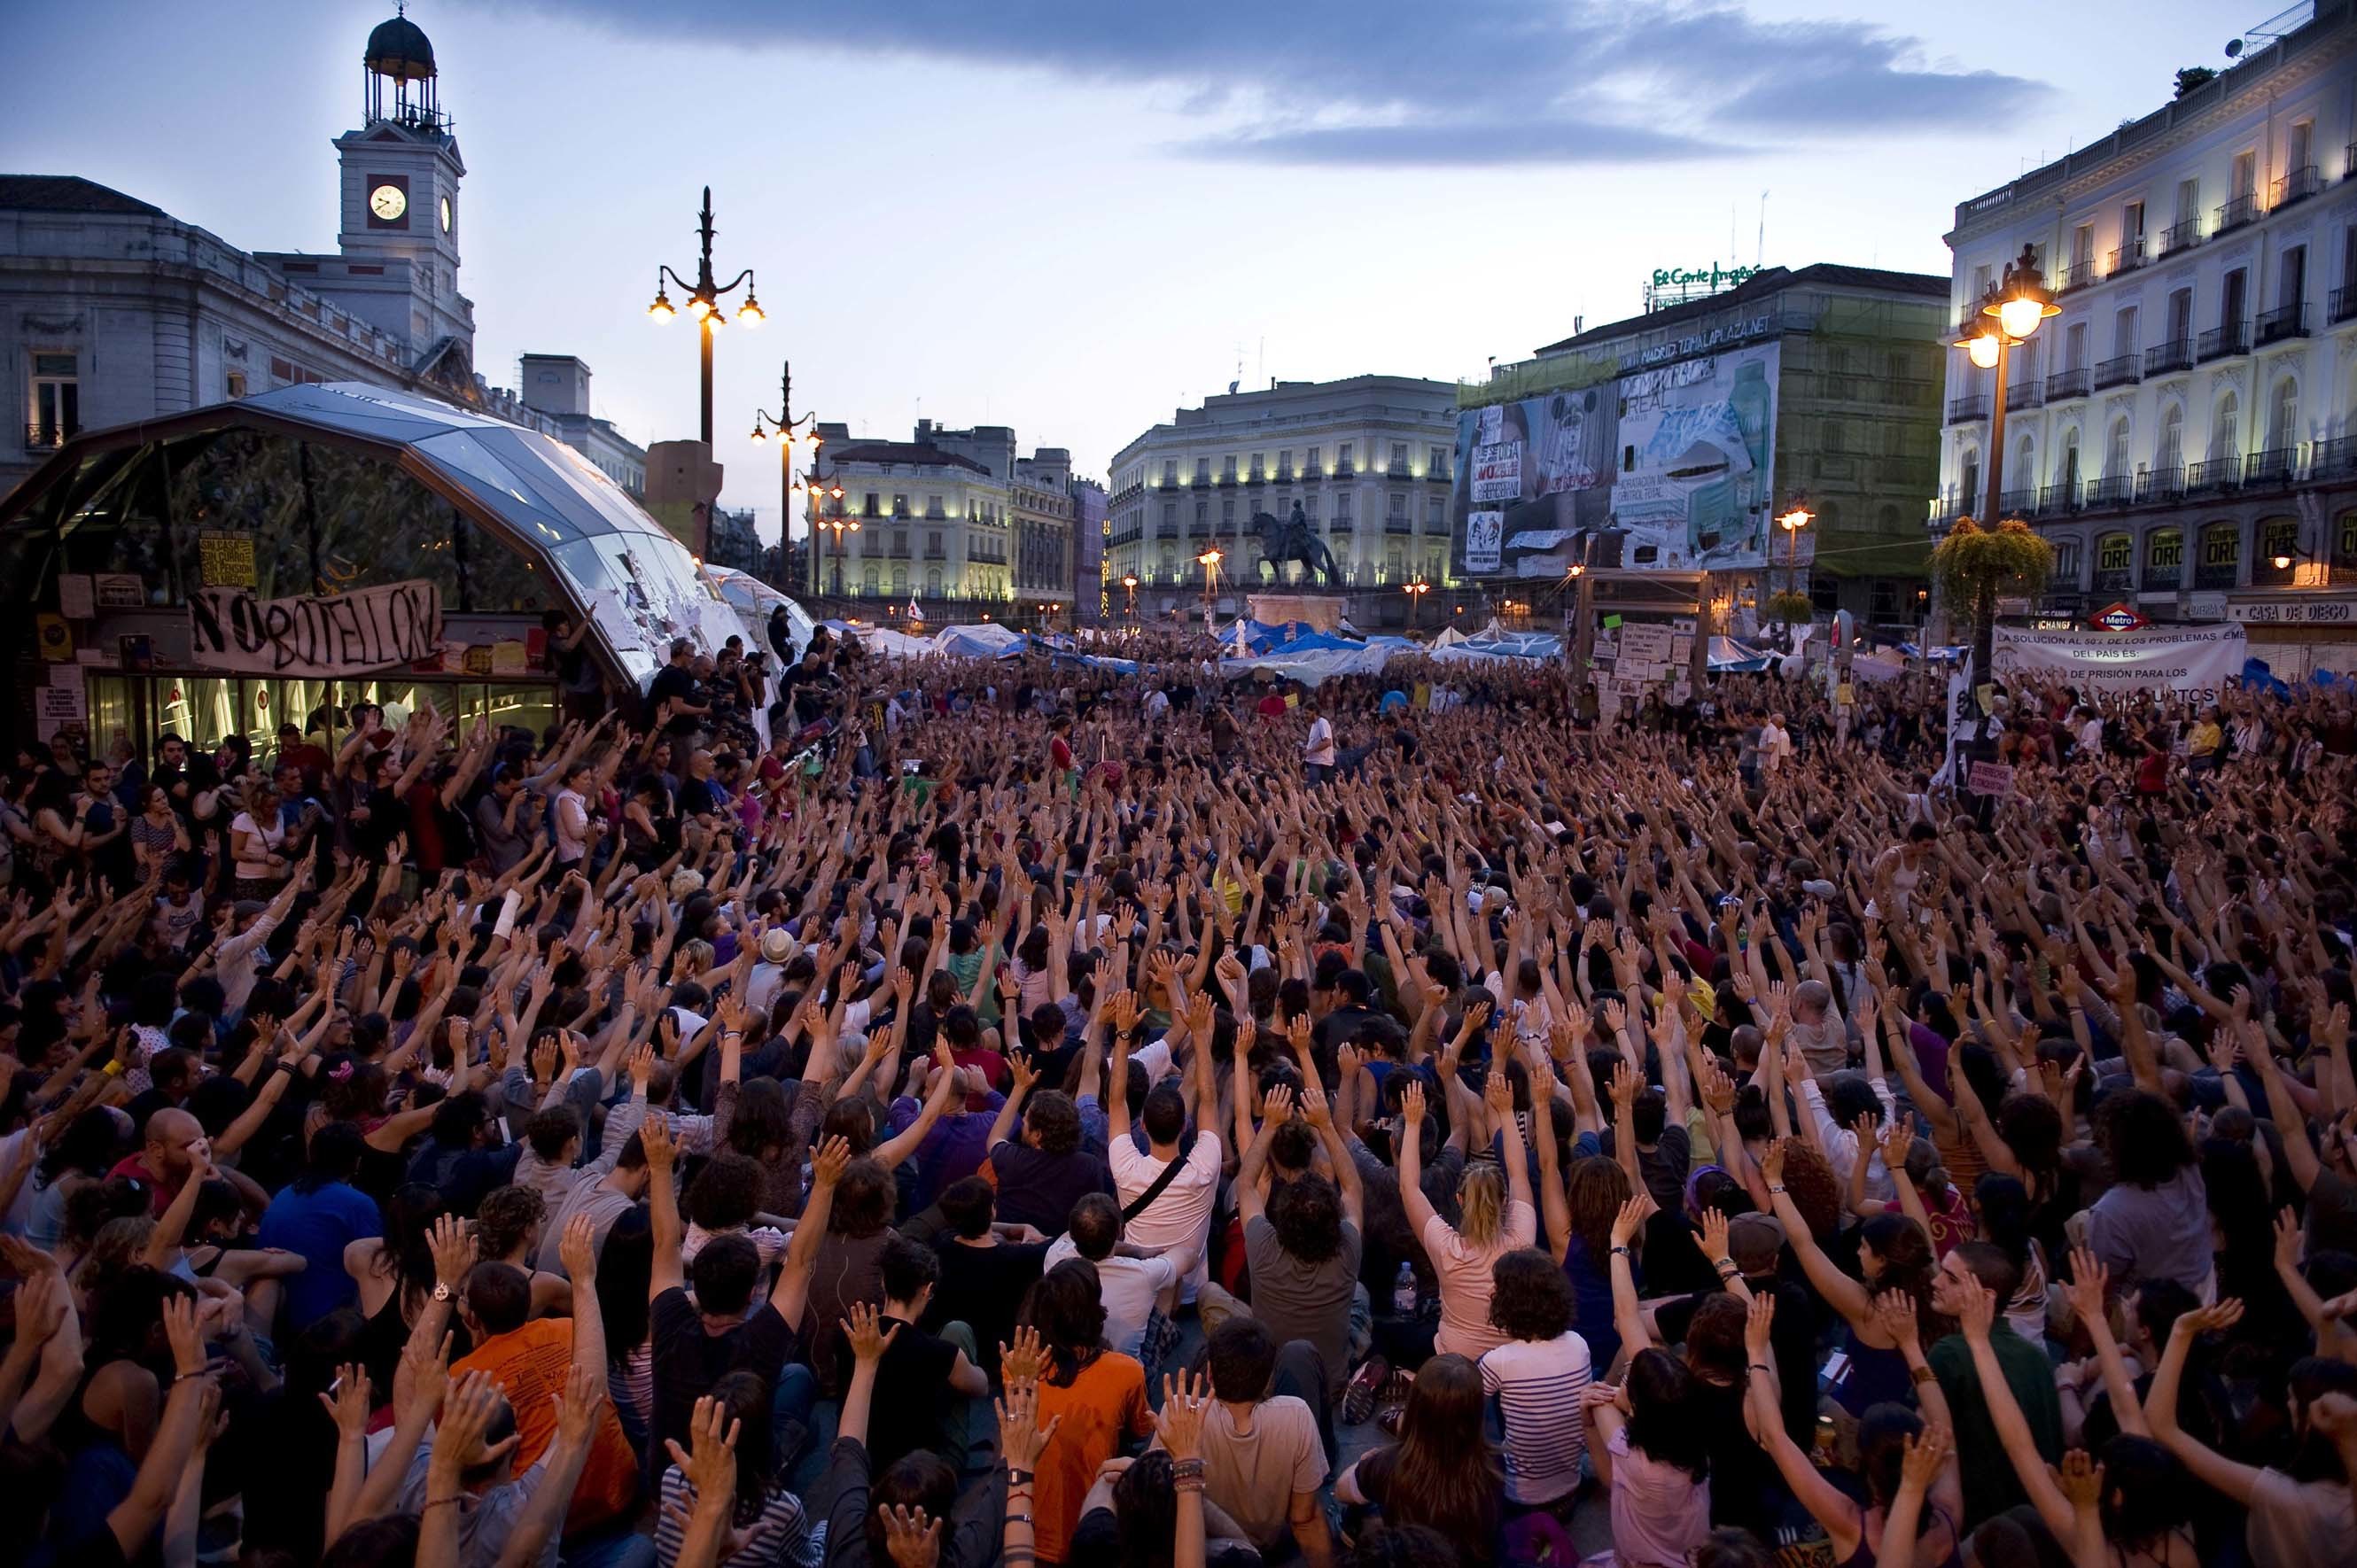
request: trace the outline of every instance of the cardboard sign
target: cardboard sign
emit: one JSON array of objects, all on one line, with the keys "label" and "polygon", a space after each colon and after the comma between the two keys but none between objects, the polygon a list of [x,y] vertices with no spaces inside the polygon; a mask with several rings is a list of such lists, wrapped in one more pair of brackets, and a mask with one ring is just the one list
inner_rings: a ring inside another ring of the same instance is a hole
[{"label": "cardboard sign", "polygon": [[1971,764],[1968,772],[1968,787],[1974,795],[2000,800],[2009,799],[2013,796],[2016,770],[2012,766],[1976,760]]}]

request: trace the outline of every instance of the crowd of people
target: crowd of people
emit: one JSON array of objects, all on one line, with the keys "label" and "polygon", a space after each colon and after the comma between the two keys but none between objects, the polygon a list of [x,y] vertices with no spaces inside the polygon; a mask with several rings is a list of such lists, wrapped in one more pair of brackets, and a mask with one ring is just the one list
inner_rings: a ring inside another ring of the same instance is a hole
[{"label": "crowd of people", "polygon": [[978,1568],[984,1564],[1769,1564],[2326,1568],[2357,1560],[2357,1077],[2348,1047],[2357,875],[2357,710],[2349,683],[2115,700],[2026,679],[1992,704],[2013,793],[1967,811],[1945,786],[1943,672],[1866,683],[1733,674],[1623,714],[1600,712],[1552,665],[1406,660],[1308,690],[1223,671],[1208,639],[1138,639],[1135,668],[1045,656],[891,666],[825,631],[777,657],[673,658],[633,725],[587,711],[538,736],[360,703],[257,756],[243,741],[21,752],[0,806],[8,881],[0,929],[0,1495],[10,1499],[0,1565],[305,1568]]}]

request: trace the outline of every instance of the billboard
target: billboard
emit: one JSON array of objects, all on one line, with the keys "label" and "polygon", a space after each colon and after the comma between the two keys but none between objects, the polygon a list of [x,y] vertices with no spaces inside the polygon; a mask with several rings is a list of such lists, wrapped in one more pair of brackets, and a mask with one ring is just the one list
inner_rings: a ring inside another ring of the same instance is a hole
[{"label": "billboard", "polygon": [[1572,564],[1671,570],[1759,569],[1768,559],[1773,492],[1772,455],[1780,345],[1771,342],[1631,372],[1594,386],[1460,412],[1452,516],[1460,572],[1468,576],[1561,577]]}]

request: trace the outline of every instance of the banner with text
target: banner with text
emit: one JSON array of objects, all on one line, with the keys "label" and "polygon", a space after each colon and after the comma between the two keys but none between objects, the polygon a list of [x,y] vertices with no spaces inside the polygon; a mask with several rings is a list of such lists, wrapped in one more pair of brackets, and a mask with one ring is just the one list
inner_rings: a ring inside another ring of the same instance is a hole
[{"label": "banner with text", "polygon": [[1992,657],[1992,674],[2000,681],[2024,676],[2058,680],[2105,695],[2125,696],[2139,692],[2169,691],[2214,701],[2229,678],[2240,675],[2246,654],[2246,634],[2242,625],[2157,628],[2127,632],[2090,631],[2040,632],[1996,628]]},{"label": "banner with text", "polygon": [[383,671],[438,656],[443,628],[438,587],[425,580],[411,580],[334,596],[262,599],[248,588],[210,587],[194,590],[190,602],[192,664],[203,669],[308,679],[340,678]]}]

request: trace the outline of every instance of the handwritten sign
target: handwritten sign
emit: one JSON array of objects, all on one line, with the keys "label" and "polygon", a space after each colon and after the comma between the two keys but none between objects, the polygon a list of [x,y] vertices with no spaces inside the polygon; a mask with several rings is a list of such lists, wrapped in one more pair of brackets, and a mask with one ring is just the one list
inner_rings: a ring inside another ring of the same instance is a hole
[{"label": "handwritten sign", "polygon": [[199,668],[309,679],[338,678],[391,669],[438,655],[443,629],[438,587],[425,580],[411,580],[341,595],[264,600],[245,590],[206,587],[190,597],[191,660]]}]

